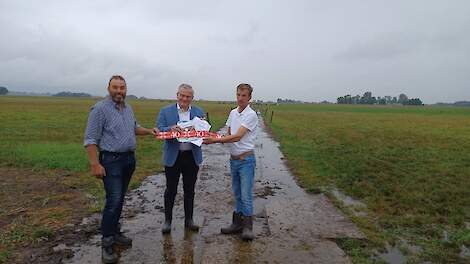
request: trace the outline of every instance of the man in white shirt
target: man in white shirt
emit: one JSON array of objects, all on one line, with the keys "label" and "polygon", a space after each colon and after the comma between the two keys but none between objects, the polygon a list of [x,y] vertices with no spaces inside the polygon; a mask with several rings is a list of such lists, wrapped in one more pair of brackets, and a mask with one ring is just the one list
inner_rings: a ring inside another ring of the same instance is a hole
[{"label": "man in white shirt", "polygon": [[253,230],[253,189],[256,161],[254,153],[256,134],[256,130],[258,123],[258,117],[255,111],[249,105],[253,89],[249,84],[242,83],[237,86],[237,101],[238,107],[231,111],[227,121],[228,131],[227,135],[221,138],[210,138],[204,139],[204,144],[221,143],[231,143],[230,150],[231,157],[230,162],[232,181],[232,189],[235,197],[236,203],[232,218],[232,224],[228,227],[222,228],[220,233],[227,234],[233,234],[242,232],[242,240],[252,240],[254,237]]}]

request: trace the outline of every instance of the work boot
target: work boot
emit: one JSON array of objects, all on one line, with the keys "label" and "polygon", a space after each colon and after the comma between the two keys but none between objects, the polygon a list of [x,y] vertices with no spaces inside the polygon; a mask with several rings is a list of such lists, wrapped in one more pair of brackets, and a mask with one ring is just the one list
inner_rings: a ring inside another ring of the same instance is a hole
[{"label": "work boot", "polygon": [[132,244],[132,239],[126,236],[122,233],[119,233],[114,236],[116,245],[123,246],[131,246]]},{"label": "work boot", "polygon": [[242,217],[241,213],[236,213],[238,212],[234,211],[232,217],[232,222],[230,226],[221,228],[221,233],[224,234],[231,234],[240,233],[242,230],[242,222],[241,217]]},{"label": "work boot", "polygon": [[115,242],[114,240],[114,236],[108,236],[110,237],[106,237],[102,238],[102,262],[106,264],[115,263],[118,261],[118,257],[113,248]]},{"label": "work boot", "polygon": [[194,223],[192,219],[185,219],[185,229],[192,231],[197,231],[195,232],[199,231],[199,226]]},{"label": "work boot", "polygon": [[115,240],[116,245],[123,246],[131,246],[132,244],[132,239],[124,235],[125,234],[121,232],[121,227],[120,223],[118,223],[117,232],[114,238]]},{"label": "work boot", "polygon": [[253,217],[251,216],[242,216],[242,228],[243,226],[241,238],[246,241],[252,240],[254,239],[253,228]]}]

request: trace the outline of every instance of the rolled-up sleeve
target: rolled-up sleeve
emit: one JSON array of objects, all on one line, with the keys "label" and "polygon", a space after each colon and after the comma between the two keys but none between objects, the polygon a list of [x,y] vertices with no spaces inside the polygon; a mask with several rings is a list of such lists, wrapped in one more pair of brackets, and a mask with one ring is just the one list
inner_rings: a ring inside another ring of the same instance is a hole
[{"label": "rolled-up sleeve", "polygon": [[101,140],[104,123],[104,115],[102,111],[97,107],[93,107],[90,112],[88,119],[87,126],[85,131],[84,140],[84,145],[85,147],[89,145],[99,145],[100,140]]},{"label": "rolled-up sleeve", "polygon": [[140,127],[142,126],[136,121],[138,120],[134,119],[134,129],[136,130]]},{"label": "rolled-up sleeve", "polygon": [[253,131],[256,129],[258,122],[258,118],[256,114],[257,113],[251,112],[250,114],[244,115],[241,119],[241,125],[251,131]]}]

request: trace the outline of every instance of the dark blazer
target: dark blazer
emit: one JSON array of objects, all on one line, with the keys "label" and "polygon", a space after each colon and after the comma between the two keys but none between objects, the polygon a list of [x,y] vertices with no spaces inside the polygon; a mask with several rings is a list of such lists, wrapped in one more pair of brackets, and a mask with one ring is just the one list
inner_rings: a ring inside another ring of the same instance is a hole
[{"label": "dark blazer", "polygon": [[[169,131],[172,126],[176,125],[179,120],[177,105],[176,103],[163,107],[160,111],[158,117],[156,121],[156,125],[160,131],[164,132]],[[179,151],[179,144],[181,143],[176,140],[178,139],[169,139],[164,141],[163,158],[163,162],[165,166],[171,167],[175,164]],[[202,153],[201,148],[191,143],[193,156],[195,161],[198,166],[202,163]],[[202,109],[191,104],[190,117],[191,121],[196,116],[200,118],[204,117],[204,113]]]}]

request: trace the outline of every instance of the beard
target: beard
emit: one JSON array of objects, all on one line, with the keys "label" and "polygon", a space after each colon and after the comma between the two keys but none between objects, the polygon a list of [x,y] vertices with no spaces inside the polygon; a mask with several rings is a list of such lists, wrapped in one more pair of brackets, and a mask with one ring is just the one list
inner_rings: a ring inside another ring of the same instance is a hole
[{"label": "beard", "polygon": [[125,95],[117,94],[113,94],[115,95],[111,95],[112,100],[116,103],[123,103],[125,98]]}]

